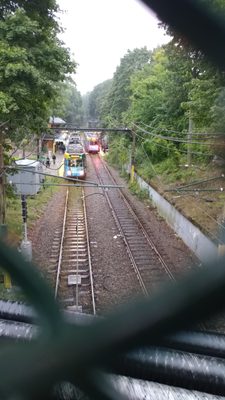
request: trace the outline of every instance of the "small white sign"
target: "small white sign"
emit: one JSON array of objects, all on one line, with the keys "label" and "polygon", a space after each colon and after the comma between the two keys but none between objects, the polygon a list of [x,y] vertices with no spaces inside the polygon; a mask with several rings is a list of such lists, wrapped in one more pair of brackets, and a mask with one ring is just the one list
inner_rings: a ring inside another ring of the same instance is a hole
[{"label": "small white sign", "polygon": [[68,275],[68,284],[69,286],[74,285],[78,285],[76,284],[80,285],[81,283],[81,275]]}]

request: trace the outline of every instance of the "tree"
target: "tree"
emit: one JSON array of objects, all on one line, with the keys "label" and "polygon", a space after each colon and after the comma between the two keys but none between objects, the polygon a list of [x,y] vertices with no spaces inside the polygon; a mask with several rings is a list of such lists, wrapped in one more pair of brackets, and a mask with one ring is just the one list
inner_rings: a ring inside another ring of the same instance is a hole
[{"label": "tree", "polygon": [[105,112],[104,107],[106,106],[107,96],[110,90],[112,84],[112,80],[111,79],[105,81],[94,87],[93,91],[89,94],[88,111],[89,115],[89,119],[94,120],[101,121],[103,120],[104,112]]},{"label": "tree", "polygon": [[122,114],[129,108],[131,91],[130,85],[131,81],[131,77],[134,73],[143,68],[143,66],[149,62],[151,53],[146,47],[140,49],[128,50],[127,54],[122,58],[120,64],[117,68],[114,74],[111,88],[109,92],[107,102],[108,102],[109,116],[112,120],[117,122],[118,124],[122,124]]},{"label": "tree", "polygon": [[78,126],[80,126],[83,120],[83,113],[82,98],[80,93],[77,89],[75,84],[70,79],[64,83],[59,83],[58,94],[54,99],[53,102],[51,115],[56,115],[62,118],[68,123],[75,124]]},{"label": "tree", "polygon": [[[63,47],[56,35],[57,28],[57,24],[50,23],[44,26],[44,22],[48,17],[49,10],[46,8],[46,15],[37,16],[35,5],[32,13],[30,8],[30,16],[27,15],[24,9],[16,7],[14,11],[10,13],[8,9],[4,11],[4,17],[0,22],[0,136],[0,168],[4,169],[3,160],[3,150],[4,142],[6,137],[14,138],[21,131],[26,133],[33,132],[40,133],[47,125],[52,99],[57,93],[57,86],[59,81],[63,82],[67,74],[75,71],[75,63],[70,60],[69,51]],[[0,222],[4,223],[5,219],[4,206],[0,207]],[[0,183],[1,197],[4,197],[4,185]],[[15,2],[5,2],[7,5]],[[30,18],[33,14],[34,19]]]},{"label": "tree", "polygon": [[39,22],[39,25],[47,29],[49,28],[59,30],[58,24],[55,18],[55,14],[59,9],[58,4],[57,6],[56,0],[28,0],[30,1],[24,0],[1,0],[0,9],[0,19],[5,20],[9,14],[14,14],[16,10],[20,9],[24,9],[28,17]]},{"label": "tree", "polygon": [[133,74],[131,78],[131,84],[130,88],[131,92],[130,101],[130,107],[124,115],[127,124],[134,122],[139,123],[151,124],[152,125],[155,119],[162,120],[166,112],[165,101],[165,89],[167,78],[167,72],[166,68],[167,58],[163,48],[159,48],[153,52],[150,63],[145,65],[143,69]]}]

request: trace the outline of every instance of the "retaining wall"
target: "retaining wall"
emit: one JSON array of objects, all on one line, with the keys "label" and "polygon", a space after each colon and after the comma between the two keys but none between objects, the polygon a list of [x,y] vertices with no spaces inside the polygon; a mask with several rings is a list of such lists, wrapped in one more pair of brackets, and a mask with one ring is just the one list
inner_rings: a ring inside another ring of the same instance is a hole
[{"label": "retaining wall", "polygon": [[195,254],[202,262],[207,262],[214,259],[218,256],[218,249],[216,245],[206,236],[193,224],[186,218],[173,206],[162,196],[154,189],[135,173],[135,177],[140,187],[141,188],[147,190],[150,198],[153,204],[157,209],[159,213],[167,222],[177,234],[183,241]]}]

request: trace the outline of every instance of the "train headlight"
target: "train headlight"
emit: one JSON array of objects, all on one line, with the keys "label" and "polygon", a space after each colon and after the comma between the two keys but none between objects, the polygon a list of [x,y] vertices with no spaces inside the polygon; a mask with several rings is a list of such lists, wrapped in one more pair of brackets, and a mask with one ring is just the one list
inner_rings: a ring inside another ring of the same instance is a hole
[{"label": "train headlight", "polygon": [[83,176],[84,175],[84,171],[80,171],[80,176]]},{"label": "train headlight", "polygon": [[68,170],[67,172],[67,176],[71,176],[72,173],[71,170]]}]

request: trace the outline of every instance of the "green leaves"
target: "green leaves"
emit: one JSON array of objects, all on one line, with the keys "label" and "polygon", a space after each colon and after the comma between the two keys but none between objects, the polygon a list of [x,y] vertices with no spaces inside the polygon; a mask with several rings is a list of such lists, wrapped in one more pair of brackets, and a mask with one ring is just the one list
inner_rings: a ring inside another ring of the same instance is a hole
[{"label": "green leaves", "polygon": [[132,51],[128,50],[127,54],[122,58],[120,64],[115,71],[112,83],[110,90],[108,94],[108,108],[110,113],[110,117],[121,123],[123,122],[123,113],[127,111],[130,105],[131,87],[130,88],[131,79],[132,75],[136,72],[142,69],[145,64],[147,64],[150,58],[150,51],[146,47],[139,49],[135,49]]},{"label": "green leaves", "polygon": [[[20,8],[13,2],[5,2],[5,6],[8,11],[4,13],[4,17],[0,22],[0,92],[2,93],[0,101],[0,120],[5,120],[6,113],[9,120],[9,133],[24,126],[26,133],[30,130],[38,131],[47,125],[51,107],[52,99],[56,96],[57,92],[58,83],[63,82],[68,74],[75,71],[75,63],[70,60],[70,55],[67,49],[63,47],[61,43],[56,37],[57,25],[52,23],[52,16],[49,20],[49,15],[42,15],[43,19],[35,12],[37,11],[36,4],[29,4],[29,8],[24,1],[25,10]],[[43,2],[39,2],[43,8],[41,12],[49,13],[48,7],[46,9]],[[55,2],[48,2],[48,5],[52,4],[53,9],[55,10]],[[29,9],[27,13],[25,9]]]},{"label": "green leaves", "polygon": [[68,122],[68,123],[77,124],[77,126],[81,126],[83,119],[83,115],[82,100],[81,96],[73,82],[67,81],[67,82],[59,84],[57,88],[57,94],[54,98],[51,109],[52,109],[51,115],[57,115]]}]

